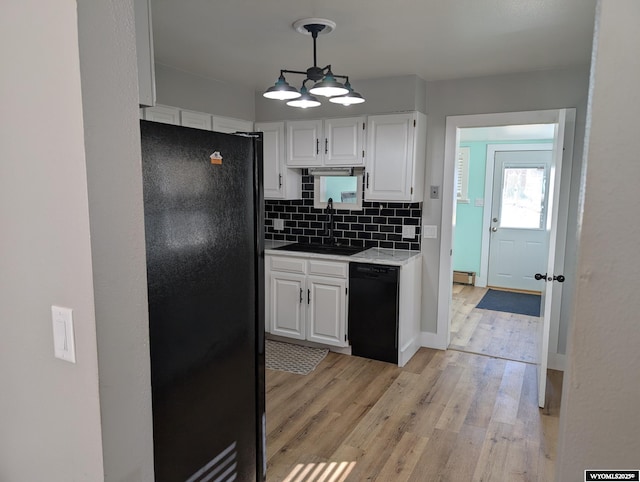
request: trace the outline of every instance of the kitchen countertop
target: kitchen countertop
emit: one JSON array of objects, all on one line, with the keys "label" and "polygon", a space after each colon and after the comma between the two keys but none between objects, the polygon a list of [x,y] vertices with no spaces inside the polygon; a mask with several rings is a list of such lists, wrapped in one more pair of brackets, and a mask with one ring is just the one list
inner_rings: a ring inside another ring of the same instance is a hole
[{"label": "kitchen countertop", "polygon": [[282,249],[275,249],[293,243],[285,241],[281,241],[265,240],[265,254],[269,255],[290,256],[297,257],[314,258],[333,259],[341,261],[352,261],[356,262],[378,264],[402,266],[421,256],[421,251],[402,250],[398,250],[382,248],[371,248],[356,254],[350,256],[314,253],[294,251],[289,251]]}]

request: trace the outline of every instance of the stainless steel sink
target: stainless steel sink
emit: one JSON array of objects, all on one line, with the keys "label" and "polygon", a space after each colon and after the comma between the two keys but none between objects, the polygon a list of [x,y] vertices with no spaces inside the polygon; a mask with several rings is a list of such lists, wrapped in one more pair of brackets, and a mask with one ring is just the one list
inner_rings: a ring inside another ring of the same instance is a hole
[{"label": "stainless steel sink", "polygon": [[351,246],[343,245],[336,245],[309,243],[295,243],[287,245],[274,249],[279,250],[287,251],[306,252],[320,254],[328,254],[349,256],[363,251],[367,249],[366,247]]}]

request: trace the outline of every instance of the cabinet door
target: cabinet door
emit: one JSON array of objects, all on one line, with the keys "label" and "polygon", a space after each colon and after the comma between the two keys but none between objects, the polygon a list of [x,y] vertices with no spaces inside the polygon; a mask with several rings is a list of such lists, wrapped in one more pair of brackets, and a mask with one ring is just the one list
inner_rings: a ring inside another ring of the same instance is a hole
[{"label": "cabinet door", "polygon": [[228,118],[216,116],[212,116],[212,130],[219,132],[227,133],[244,132],[249,132],[253,131],[253,122],[239,119]]},{"label": "cabinet door", "polygon": [[295,121],[287,122],[287,134],[286,138],[287,146],[287,166],[308,167],[321,166],[323,157],[320,145],[322,137],[322,120],[313,120],[311,121]]},{"label": "cabinet door", "polygon": [[256,131],[263,132],[263,177],[264,195],[265,199],[285,199],[286,181],[284,161],[284,122],[274,122],[272,123],[256,123]]},{"label": "cabinet door", "polygon": [[182,110],[180,115],[181,117],[181,125],[187,127],[195,128],[205,130],[212,130],[212,120],[211,115],[197,112]]},{"label": "cabinet door", "polygon": [[367,120],[368,127],[367,138],[367,171],[365,175],[365,199],[370,200],[393,201],[411,201],[411,187],[413,168],[415,125],[414,127],[415,113],[390,115],[369,116]]},{"label": "cabinet door", "polygon": [[167,106],[155,105],[157,106],[145,108],[145,120],[156,122],[169,124],[176,125],[180,125],[180,110],[176,108]]},{"label": "cabinet door", "polygon": [[325,138],[321,146],[324,151],[324,164],[328,166],[360,166],[364,164],[364,149],[363,145],[365,121],[365,117],[357,117],[353,118],[349,118],[329,119],[324,122],[324,134]]},{"label": "cabinet door", "polygon": [[275,272],[271,272],[270,279],[270,302],[271,334],[283,336],[298,339],[305,339],[306,335],[304,314],[307,303],[307,294],[305,291],[305,276],[296,274]]},{"label": "cabinet door", "polygon": [[321,277],[310,276],[306,279],[309,298],[309,304],[307,312],[307,319],[308,330],[307,339],[315,342],[342,347],[347,346],[346,337],[346,280]]}]

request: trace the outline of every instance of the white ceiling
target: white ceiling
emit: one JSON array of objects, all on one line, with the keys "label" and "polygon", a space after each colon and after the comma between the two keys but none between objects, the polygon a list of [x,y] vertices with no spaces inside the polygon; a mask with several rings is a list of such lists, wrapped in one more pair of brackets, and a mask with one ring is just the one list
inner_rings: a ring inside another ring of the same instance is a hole
[{"label": "white ceiling", "polygon": [[[151,0],[155,54],[156,62],[209,78],[227,82],[234,82],[261,91],[274,83],[281,69],[305,70],[313,64],[312,39],[292,29],[292,23],[301,18],[320,17],[336,21],[337,27],[331,34],[319,36],[317,44],[318,66],[332,64],[334,73],[349,76],[357,91],[357,79],[415,74],[427,81],[569,67],[588,64],[590,60],[595,6],[596,0],[394,0]],[[292,76],[289,80],[296,86],[303,77]]]}]

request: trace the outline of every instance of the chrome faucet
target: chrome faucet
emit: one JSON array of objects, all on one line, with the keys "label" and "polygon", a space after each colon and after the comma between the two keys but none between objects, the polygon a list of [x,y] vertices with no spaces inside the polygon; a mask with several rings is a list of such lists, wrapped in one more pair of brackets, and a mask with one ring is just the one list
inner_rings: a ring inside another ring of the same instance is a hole
[{"label": "chrome faucet", "polygon": [[327,227],[326,231],[328,238],[329,244],[333,245],[336,244],[334,233],[334,218],[333,199],[329,198],[327,202],[327,206],[325,212],[327,215]]}]

